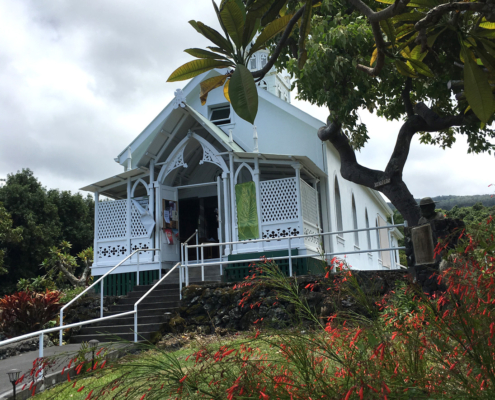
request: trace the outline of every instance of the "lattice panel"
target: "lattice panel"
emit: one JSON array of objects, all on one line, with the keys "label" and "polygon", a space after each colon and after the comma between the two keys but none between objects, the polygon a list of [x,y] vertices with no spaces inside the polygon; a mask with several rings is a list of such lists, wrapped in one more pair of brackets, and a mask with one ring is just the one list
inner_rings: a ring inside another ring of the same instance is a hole
[{"label": "lattice panel", "polygon": [[141,219],[141,215],[133,202],[131,205],[131,237],[140,237],[149,236],[149,235],[144,225],[142,224]]},{"label": "lattice panel", "polygon": [[319,226],[318,198],[317,191],[301,179],[300,185],[301,189],[302,209],[303,216],[303,220],[308,222],[316,226]]},{"label": "lattice panel", "polygon": [[98,209],[98,239],[105,239],[122,238],[126,236],[126,224],[127,204],[127,200],[118,200],[116,201],[107,201],[99,202]]},{"label": "lattice panel", "polygon": [[[307,247],[312,249],[313,250],[317,251],[317,250],[321,245],[322,237],[320,236],[314,236],[310,237],[304,238],[304,242]],[[304,226],[303,233],[305,235],[320,233],[316,229],[312,227],[305,224]]]},{"label": "lattice panel", "polygon": [[262,223],[267,223],[294,220],[298,220],[299,209],[297,191],[296,178],[286,178],[260,182],[261,189],[260,198],[261,196],[262,219]]},{"label": "lattice panel", "polygon": [[299,226],[289,226],[285,227],[276,228],[268,229],[263,229],[262,234],[262,239],[279,239],[286,238],[289,236],[296,236],[301,234]]}]

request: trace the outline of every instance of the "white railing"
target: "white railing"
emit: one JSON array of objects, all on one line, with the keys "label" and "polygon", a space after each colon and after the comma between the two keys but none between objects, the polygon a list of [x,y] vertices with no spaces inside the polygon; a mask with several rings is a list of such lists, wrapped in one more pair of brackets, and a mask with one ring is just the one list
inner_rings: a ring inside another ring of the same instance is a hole
[{"label": "white railing", "polygon": [[[390,233],[394,228],[403,227],[408,227],[407,220],[402,224],[390,225],[367,228],[349,230],[332,232],[323,232],[311,234],[289,236],[282,238],[255,239],[246,241],[238,241],[218,243],[205,243],[193,245],[183,243],[184,252],[186,255],[184,264],[180,266],[185,269],[186,278],[189,276],[188,267],[201,267],[203,272],[202,279],[204,282],[204,267],[211,266],[219,266],[231,264],[236,264],[240,262],[247,263],[262,261],[262,258],[249,259],[243,260],[222,261],[204,262],[204,247],[210,247],[219,246],[219,251],[221,251],[221,247],[224,246],[261,242],[280,241],[287,241],[288,256],[271,257],[270,260],[280,260],[289,259],[289,275],[293,276],[293,268],[292,270],[293,259],[311,258],[317,256],[332,257],[340,255],[347,255],[365,253],[370,253],[390,251],[405,250],[405,247],[394,247],[360,250],[335,252],[327,253],[321,253],[298,255],[292,255],[292,240],[319,237],[321,242],[323,237],[328,236],[337,235],[341,236],[347,233],[351,233],[376,230],[387,229],[390,243]],[[200,249],[201,259],[199,263],[189,264],[187,255],[189,248],[193,248]],[[188,279],[185,280],[187,287],[189,283]]]},{"label": "white railing", "polygon": [[[139,252],[148,251],[160,251],[160,249],[137,249],[130,254],[97,280],[69,302],[62,307],[60,311],[60,325],[59,346],[62,346],[63,326],[63,322],[64,310],[95,286],[101,281],[100,292],[100,318],[103,318],[103,308],[104,278],[109,275],[115,270],[119,267],[128,259],[137,253],[137,285],[139,285]],[[161,279],[161,268],[159,268],[160,274]]]},{"label": "white railing", "polygon": [[[63,323],[58,327],[50,328],[26,334],[2,341],[0,341],[0,347],[8,344],[38,336],[39,338],[39,358],[43,358],[44,352],[43,341],[44,343],[44,335],[50,333],[60,331],[60,346],[62,346],[62,339],[61,339],[64,329],[69,329],[121,317],[130,315],[134,315],[134,342],[138,342],[138,305],[159,285],[177,268],[181,266],[181,262],[179,262],[164,276],[134,304],[134,309],[132,310],[109,316],[83,321],[63,326]],[[95,284],[99,282],[99,280],[84,291],[78,297],[83,294]],[[155,249],[148,249],[148,251],[155,251]],[[63,307],[66,308],[72,301]]]}]

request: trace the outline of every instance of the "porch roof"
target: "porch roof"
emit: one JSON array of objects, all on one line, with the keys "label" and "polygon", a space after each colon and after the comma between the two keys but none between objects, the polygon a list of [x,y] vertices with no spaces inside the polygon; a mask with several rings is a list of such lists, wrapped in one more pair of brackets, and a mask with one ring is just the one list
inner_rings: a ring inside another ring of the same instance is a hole
[{"label": "porch roof", "polygon": [[132,178],[140,176],[144,176],[148,174],[148,170],[146,169],[138,168],[121,173],[86,186],[79,189],[83,191],[94,192],[100,191],[100,194],[106,194],[101,191],[102,188],[108,188],[123,185],[127,185],[127,178]]},{"label": "porch roof", "polygon": [[299,163],[309,172],[316,177],[320,179],[326,178],[327,174],[321,169],[309,158],[305,156],[300,156],[279,154],[275,154],[252,152],[234,152],[234,155],[240,160],[246,160],[254,159],[256,156],[262,160],[261,162],[265,161],[268,163],[271,161],[282,161],[295,163]]}]

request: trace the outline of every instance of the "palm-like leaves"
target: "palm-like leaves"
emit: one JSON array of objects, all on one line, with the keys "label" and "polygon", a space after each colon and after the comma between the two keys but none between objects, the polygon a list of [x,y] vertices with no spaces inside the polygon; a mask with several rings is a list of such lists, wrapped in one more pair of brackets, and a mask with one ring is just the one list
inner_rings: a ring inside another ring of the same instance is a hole
[{"label": "palm-like leaves", "polygon": [[[284,30],[292,17],[291,15],[280,16],[281,11],[286,7],[286,0],[256,0],[248,2],[246,6],[242,0],[223,0],[219,7],[212,1],[221,27],[225,36],[214,29],[198,21],[189,21],[192,26],[215,45],[208,50],[193,48],[184,51],[197,58],[181,66],[170,75],[167,81],[172,82],[189,79],[215,68],[233,68],[236,72],[228,72],[225,76],[211,78],[202,82],[200,97],[202,104],[205,104],[210,91],[225,85],[224,92],[225,96],[239,116],[249,122],[254,123],[258,107],[258,97],[255,83],[252,75],[246,67],[253,53],[266,47],[268,42]],[[253,39],[260,29],[261,25],[265,26],[253,45]]]}]

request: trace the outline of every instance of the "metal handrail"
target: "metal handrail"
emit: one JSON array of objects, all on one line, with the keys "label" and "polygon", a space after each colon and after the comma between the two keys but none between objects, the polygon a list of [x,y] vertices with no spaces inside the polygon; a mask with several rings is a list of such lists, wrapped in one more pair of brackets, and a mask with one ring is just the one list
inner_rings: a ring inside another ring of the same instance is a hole
[{"label": "metal handrail", "polygon": [[[199,244],[199,235],[197,228],[194,233],[186,240],[181,244],[181,268],[179,269],[180,291],[180,299],[182,299],[182,282],[186,282],[187,286],[189,282],[189,272],[187,266],[188,263],[186,262],[184,270],[182,268],[185,259],[188,259],[188,255],[185,255],[185,246],[188,246],[189,241],[196,235],[196,246],[200,245]],[[199,249],[200,248],[196,247],[196,260],[200,261],[199,260]]]},{"label": "metal handrail", "polygon": [[[323,232],[293,236],[289,236],[282,238],[255,239],[244,241],[236,241],[220,243],[205,243],[193,245],[184,244],[183,247],[186,255],[185,266],[187,272],[189,265],[187,254],[187,248],[201,248],[201,261],[191,266],[202,268],[202,279],[204,282],[204,266],[219,266],[238,263],[240,260],[224,261],[220,261],[204,263],[204,247],[210,247],[219,246],[219,250],[223,245],[229,245],[255,243],[288,240],[288,256],[271,257],[270,260],[278,260],[289,259],[289,275],[292,276],[292,260],[294,259],[314,257],[314,254],[296,255],[292,255],[291,241],[295,239],[302,239],[312,237],[319,237],[335,235],[341,235],[348,233],[386,229],[388,230],[389,240],[390,243],[390,231],[395,228],[400,227],[409,227],[406,220],[403,224],[385,225],[387,226],[356,229],[342,231],[328,232]],[[390,251],[402,250],[406,247],[391,247],[389,248],[372,249],[362,250],[347,251],[319,254],[325,257],[330,256],[344,255]],[[263,260],[260,258],[243,260],[241,262],[257,262]],[[186,278],[186,287],[189,282]]]},{"label": "metal handrail", "polygon": [[[160,251],[160,249],[137,249],[130,254],[122,260],[113,268],[103,275],[91,285],[85,289],[85,290],[75,297],[69,302],[62,307],[60,311],[60,329],[68,329],[63,327],[63,314],[64,310],[73,303],[79,298],[90,290],[90,289],[101,281],[102,281],[100,293],[100,318],[103,318],[103,294],[104,284],[103,279],[112,272],[119,267],[126,261],[136,253],[143,251]],[[59,342],[59,346],[63,346],[62,345],[63,330],[60,330]],[[137,273],[139,274],[139,270]]]},{"label": "metal handrail", "polygon": [[168,272],[151,288],[134,304],[134,341],[137,342],[138,330],[138,310],[137,308],[140,303],[163,281],[178,267],[180,267],[181,263],[179,262]]}]

